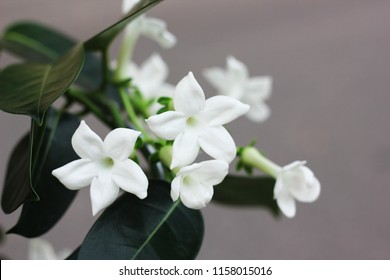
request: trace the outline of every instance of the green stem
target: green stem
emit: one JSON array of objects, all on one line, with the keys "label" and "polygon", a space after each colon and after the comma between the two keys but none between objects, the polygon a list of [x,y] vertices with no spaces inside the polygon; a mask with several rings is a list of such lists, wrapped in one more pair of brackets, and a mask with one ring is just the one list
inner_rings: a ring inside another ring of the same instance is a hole
[{"label": "green stem", "polygon": [[84,106],[98,118],[104,123],[110,127],[112,127],[111,121],[107,120],[106,116],[103,112],[100,107],[95,104],[87,95],[87,94],[77,89],[73,88],[68,90],[68,96],[82,104]]},{"label": "green stem", "polygon": [[102,78],[103,76],[102,82],[100,86],[100,88],[103,92],[110,79],[110,70],[109,65],[110,61],[109,60],[109,56],[108,49],[104,49],[106,50],[102,50],[102,57],[101,61],[102,65]]},{"label": "green stem", "polygon": [[122,43],[120,47],[119,54],[117,60],[117,65],[116,70],[115,70],[113,75],[113,79],[115,83],[120,83],[123,79],[127,78],[125,76],[125,72],[127,65],[130,61],[131,60],[135,45],[137,41],[140,34],[139,31],[132,27],[132,25],[130,25],[126,27],[124,31],[124,35]]},{"label": "green stem", "polygon": [[[97,101],[106,106],[107,106],[108,110],[109,110],[114,122],[117,126],[118,127],[126,127],[126,123],[123,119],[120,109],[116,102],[106,98],[107,97],[102,94],[96,94],[94,97]],[[114,129],[116,127],[110,127]]]},{"label": "green stem", "polygon": [[243,150],[241,157],[242,162],[247,165],[250,166],[254,167],[263,172],[275,178],[276,178],[280,171],[281,171],[281,167],[270,160],[261,154],[256,148],[252,147],[248,147]]},{"label": "green stem", "polygon": [[142,133],[144,137],[144,141],[152,141],[152,138],[141,123],[140,122],[138,118],[130,101],[128,93],[123,87],[119,87],[119,93],[124,106],[129,119],[133,124],[135,128],[141,132],[143,132]]}]

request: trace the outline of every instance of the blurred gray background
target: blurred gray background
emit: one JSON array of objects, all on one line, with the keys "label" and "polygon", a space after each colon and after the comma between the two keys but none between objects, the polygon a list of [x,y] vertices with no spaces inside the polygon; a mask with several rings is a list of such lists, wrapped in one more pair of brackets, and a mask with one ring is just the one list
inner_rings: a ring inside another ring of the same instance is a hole
[{"label": "blurred gray background", "polygon": [[[166,0],[147,14],[166,20],[170,29],[178,38],[178,45],[170,50],[163,50],[155,43],[147,39],[140,40],[135,51],[135,61],[140,63],[154,52],[159,52],[170,66],[169,81],[174,85],[191,69],[209,97],[215,93],[201,76],[202,69],[213,66],[225,66],[226,55],[233,55],[248,65],[251,75],[271,75],[274,79],[273,95],[268,103],[272,110],[271,118],[266,123],[254,124],[243,118],[228,126],[238,145],[246,145],[254,138],[258,139],[258,145],[268,156],[281,165],[297,160],[306,160],[323,185],[319,201],[312,204],[298,204],[297,215],[294,219],[283,218],[275,220],[270,213],[262,209],[240,209],[211,204],[202,210],[206,226],[205,239],[198,259],[388,259],[390,255],[390,127],[388,123],[390,116],[390,1],[384,0],[363,1],[257,0]],[[81,40],[87,39],[120,17],[121,1],[87,0],[80,1],[18,0],[0,0],[0,30],[16,20],[31,19],[49,24]],[[67,247],[74,248],[80,244],[92,223],[88,190],[83,190],[62,221],[43,237],[53,242],[57,250]],[[0,181],[4,181],[7,160],[14,145],[29,127],[29,118],[0,112],[1,147],[0,152]],[[10,234],[0,249],[1,253],[13,258],[27,258],[27,241],[21,237]],[[7,229],[14,225],[18,216],[19,211],[10,215],[1,214],[0,224]],[[4,55],[0,60],[1,67],[14,60]],[[100,127],[96,124],[92,124],[94,130]],[[101,130],[101,137],[107,131]],[[112,53],[116,53],[115,44]]]}]

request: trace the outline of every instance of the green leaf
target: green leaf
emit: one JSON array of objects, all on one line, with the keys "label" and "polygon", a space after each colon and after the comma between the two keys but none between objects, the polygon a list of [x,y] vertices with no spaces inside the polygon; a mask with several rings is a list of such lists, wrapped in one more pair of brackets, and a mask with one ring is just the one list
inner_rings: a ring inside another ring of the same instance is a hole
[{"label": "green leaf", "polygon": [[18,143],[12,152],[8,165],[6,173],[6,177],[1,202],[3,211],[7,214],[11,213],[17,209],[21,204],[28,200],[34,199],[38,198],[37,197],[34,192],[31,188],[30,185],[29,164],[30,160],[29,155],[29,135],[25,135]]},{"label": "green leaf", "polygon": [[279,215],[280,211],[273,197],[273,191],[275,183],[275,179],[268,177],[252,177],[232,176],[228,175],[223,182],[214,188],[214,192],[213,201],[219,203],[231,206],[255,206],[264,207],[269,210],[275,215]]},{"label": "green leaf", "polygon": [[[13,211],[24,203],[21,214],[17,223],[9,232],[19,234],[28,237],[35,237],[44,233],[52,227],[62,216],[72,201],[76,193],[65,188],[55,177],[50,174],[52,170],[78,158],[71,145],[71,138],[79,124],[79,120],[73,115],[50,110],[46,115],[44,124],[41,127],[32,121],[32,125],[31,142],[29,141],[30,135],[25,136],[17,146],[13,153],[7,170],[3,196],[2,199],[2,205],[4,212],[9,213]],[[22,153],[16,153],[17,150],[22,151]]]},{"label": "green leaf", "polygon": [[88,233],[78,253],[78,259],[194,259],[199,251],[203,237],[204,229],[203,220],[200,211],[187,208],[179,202],[173,203],[170,197],[170,184],[162,181],[151,181],[148,190],[148,197],[143,200],[127,193],[120,197],[117,201],[104,211]]},{"label": "green leaf", "polygon": [[67,260],[76,260],[78,259],[78,255],[79,253],[80,247],[79,247],[73,251],[66,259]]},{"label": "green leaf", "polygon": [[45,26],[38,23],[26,21],[18,22],[11,25],[6,28],[0,40],[0,47],[5,49],[28,60],[38,62],[53,62],[68,52],[71,48],[75,46],[75,41],[67,36],[58,31]]},{"label": "green leaf", "polygon": [[106,50],[115,37],[123,30],[128,23],[138,16],[144,13],[151,8],[163,0],[140,0],[131,10],[125,17],[117,22],[96,35],[87,41],[85,43],[86,50],[96,51],[99,50]]},{"label": "green leaf", "polygon": [[[59,59],[67,53],[72,48],[77,45],[76,40],[68,36],[57,30],[36,22],[22,21],[11,25],[6,28],[0,40],[0,47],[12,53],[29,61],[43,63],[53,62]],[[89,89],[95,89],[100,85],[102,78],[102,69],[99,57],[91,53],[86,53],[82,69],[76,81],[75,82]]]},{"label": "green leaf", "polygon": [[43,116],[48,107],[65,92],[77,77],[81,69],[83,63],[84,51],[82,45],[78,45],[59,60],[52,64],[37,64],[27,63],[9,66],[0,72],[0,109],[10,113],[29,115],[41,124]]}]

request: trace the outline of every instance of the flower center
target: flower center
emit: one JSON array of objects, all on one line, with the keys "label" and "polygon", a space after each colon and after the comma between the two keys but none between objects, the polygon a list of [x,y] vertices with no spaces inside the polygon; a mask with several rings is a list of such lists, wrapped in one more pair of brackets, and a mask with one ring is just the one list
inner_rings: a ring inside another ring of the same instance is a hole
[{"label": "flower center", "polygon": [[188,118],[187,118],[186,122],[187,126],[194,127],[195,127],[198,122],[196,118],[192,116]]},{"label": "flower center", "polygon": [[184,177],[183,180],[183,184],[186,185],[191,185],[192,181],[193,183],[193,178],[192,180],[191,176],[188,175]]},{"label": "flower center", "polygon": [[109,168],[113,166],[114,164],[114,160],[110,157],[107,157],[103,158],[101,162],[102,164],[105,168]]}]

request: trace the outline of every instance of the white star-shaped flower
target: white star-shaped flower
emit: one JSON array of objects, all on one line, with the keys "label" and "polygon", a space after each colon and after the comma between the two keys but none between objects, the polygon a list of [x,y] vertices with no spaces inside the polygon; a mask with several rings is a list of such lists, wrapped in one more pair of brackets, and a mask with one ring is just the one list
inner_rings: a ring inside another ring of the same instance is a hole
[{"label": "white star-shaped flower", "polygon": [[37,238],[30,240],[29,245],[28,258],[32,260],[63,260],[69,256],[72,252],[70,249],[64,249],[57,252],[56,253],[51,243],[43,239]]},{"label": "white star-shaped flower", "polygon": [[51,173],[66,187],[71,190],[75,190],[91,185],[90,192],[93,216],[101,210],[107,207],[116,200],[119,194],[119,189],[134,194],[143,200],[147,195],[148,181],[146,176],[140,167],[133,161],[129,159],[140,132],[130,129],[122,128],[118,128],[108,133],[104,141],[88,127],[84,121],[82,121],[72,137],[72,145],[74,150],[81,159],[76,160],[56,169]]},{"label": "white star-shaped flower", "polygon": [[211,200],[214,192],[213,186],[221,183],[228,173],[228,165],[225,161],[215,160],[209,160],[181,168],[172,182],[171,187],[171,198],[175,201],[180,197],[182,203],[189,208],[198,209],[205,207]]},{"label": "white star-shaped flower", "polygon": [[319,196],[321,187],[320,183],[311,170],[305,166],[306,161],[296,161],[281,168],[276,177],[276,182],[274,190],[274,196],[280,209],[287,217],[291,218],[295,216],[296,210],[295,200],[302,202],[314,202]]},{"label": "white star-shaped flower", "polygon": [[[176,44],[177,40],[175,36],[167,30],[167,24],[163,20],[155,18],[149,17],[144,16],[146,15],[141,15],[131,22],[126,29],[126,32],[134,33],[134,32],[142,34],[147,37],[155,41],[165,48],[171,48]],[[135,5],[139,3],[139,0],[124,0],[122,4],[122,10],[124,14],[127,14]]]},{"label": "white star-shaped flower", "polygon": [[133,62],[129,63],[125,69],[124,74],[128,77],[132,77],[132,84],[138,87],[146,99],[156,99],[163,96],[172,97],[174,90],[174,86],[165,82],[169,73],[168,67],[159,54],[153,54],[139,67]]},{"label": "white star-shaped flower", "polygon": [[271,77],[265,76],[259,76],[250,78],[247,67],[241,62],[232,56],[228,56],[226,64],[226,70],[218,67],[206,69],[203,73],[207,81],[217,89],[218,93],[223,95],[230,96],[250,105],[250,109],[247,114],[247,117],[254,122],[263,122],[270,116],[270,109],[264,101],[270,97],[272,88],[272,81]]},{"label": "white star-shaped flower", "polygon": [[249,106],[233,98],[225,96],[215,96],[206,100],[202,89],[191,72],[176,85],[173,100],[175,111],[168,111],[151,117],[146,120],[152,131],[158,136],[164,139],[170,140],[174,140],[173,147],[171,169],[178,167],[183,167],[189,165],[196,159],[200,148],[214,159],[223,160],[229,163],[233,160],[236,154],[236,147],[233,139],[223,125],[228,123],[249,111]]}]

